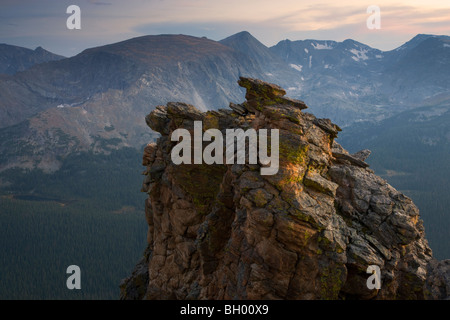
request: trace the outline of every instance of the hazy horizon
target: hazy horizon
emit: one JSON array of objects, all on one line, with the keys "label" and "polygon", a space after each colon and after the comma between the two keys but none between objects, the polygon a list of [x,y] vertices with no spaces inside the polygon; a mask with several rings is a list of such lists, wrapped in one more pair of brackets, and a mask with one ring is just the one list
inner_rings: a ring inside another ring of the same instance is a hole
[{"label": "hazy horizon", "polygon": [[[23,47],[32,50],[34,50],[40,47],[50,52],[67,57],[72,57],[78,54],[87,49],[117,43],[136,38],[148,36],[171,35],[183,35],[187,36],[200,37],[195,35],[185,34],[176,34],[174,33],[170,34],[166,34],[154,34],[142,35],[134,37],[128,38],[114,42],[108,43],[104,43],[84,48],[81,51],[71,55],[65,55],[61,53],[53,51],[41,45],[34,47],[28,47],[10,43],[0,43],[3,44]],[[334,39],[320,39],[307,38],[303,39],[280,39],[279,42],[284,40],[297,41],[309,41],[307,40],[316,41],[332,41],[341,42],[350,39],[357,41],[359,41],[355,39],[347,38],[341,41],[338,41]],[[412,39],[419,34],[417,34],[404,42],[398,44],[398,46],[388,50],[382,50],[382,49],[370,46],[375,49],[378,49],[384,52],[394,50],[401,46]],[[209,39],[215,41],[219,41],[224,39],[235,34],[248,31],[247,30],[243,30],[238,32],[221,39]],[[439,36],[447,36],[449,35],[428,34],[426,35]],[[252,35],[258,40],[261,42],[261,40]],[[367,46],[369,44],[361,42]]]},{"label": "hazy horizon", "polygon": [[[320,2],[289,0],[275,2],[250,0],[245,2],[235,0],[219,1],[193,0],[189,1],[173,0],[137,0],[122,2],[115,0],[56,1],[52,0],[35,1],[27,0],[14,1],[10,0],[3,0],[0,6],[0,42],[32,49],[41,46],[49,51],[69,57],[77,54],[87,48],[113,43],[144,35],[169,34],[184,34],[200,37],[204,36],[217,41],[244,30],[249,32],[269,48],[282,40],[303,40],[308,39],[342,41],[346,39],[353,39],[380,50],[387,51],[397,48],[418,34],[450,35],[450,2],[441,0],[413,1],[399,0],[393,4],[386,0],[380,0],[376,3],[381,11],[381,29],[368,29],[366,22],[371,13],[367,13],[367,8],[375,3],[368,1],[342,0],[339,4],[326,0]],[[81,30],[69,30],[66,26],[66,21],[70,15],[66,13],[67,6],[75,4],[81,8]]]}]

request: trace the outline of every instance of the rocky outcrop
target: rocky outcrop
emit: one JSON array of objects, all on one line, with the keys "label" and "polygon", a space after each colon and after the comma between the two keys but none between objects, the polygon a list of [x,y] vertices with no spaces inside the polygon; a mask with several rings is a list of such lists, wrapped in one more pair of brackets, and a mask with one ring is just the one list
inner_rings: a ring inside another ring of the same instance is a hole
[{"label": "rocky outcrop", "polygon": [[[364,161],[369,154],[368,150],[351,155],[335,141],[340,128],[326,119],[318,119],[311,114],[301,111],[307,107],[302,101],[286,98],[283,88],[250,78],[240,78],[239,84],[247,89],[245,103],[231,105],[231,110],[201,112],[191,105],[173,102],[158,107],[146,117],[147,124],[162,135],[156,143],[150,144],[144,150],[143,164],[146,168],[142,191],[149,193],[145,206],[148,229],[146,253],[131,276],[121,283],[121,299],[408,299],[445,298],[448,293],[448,265],[434,261],[424,233],[424,228],[417,208],[412,201],[375,174]],[[169,137],[177,127],[193,132],[195,121],[202,121],[204,131],[213,128],[225,133],[225,129],[279,129],[279,171],[274,175],[260,175],[261,164],[174,164],[171,159],[171,151],[175,144]],[[379,266],[381,273],[381,289],[367,288],[368,266]]]},{"label": "rocky outcrop", "polygon": [[450,260],[437,261],[433,259],[428,266],[428,270],[425,292],[427,298],[436,300],[443,299],[450,300]]}]

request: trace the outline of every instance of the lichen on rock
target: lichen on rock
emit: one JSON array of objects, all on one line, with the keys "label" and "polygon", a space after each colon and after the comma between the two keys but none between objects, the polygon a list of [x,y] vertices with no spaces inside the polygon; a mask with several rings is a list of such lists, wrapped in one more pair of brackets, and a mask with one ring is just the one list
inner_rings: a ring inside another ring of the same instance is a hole
[{"label": "lichen on rock", "polygon": [[[230,103],[231,110],[201,112],[186,103],[169,103],[165,106],[159,106],[146,117],[147,124],[161,135],[156,144],[150,144],[144,149],[143,164],[146,168],[142,190],[149,195],[145,207],[148,229],[146,253],[131,276],[121,283],[121,299],[407,299],[444,298],[448,296],[448,264],[436,262],[428,245],[418,210],[411,200],[374,174],[365,161],[370,152],[366,150],[352,156],[335,141],[340,128],[327,119],[319,119],[303,111],[307,106],[301,101],[285,97],[286,92],[279,86],[254,79],[240,77],[239,84],[247,89],[246,101],[240,104]],[[280,160],[278,173],[274,175],[260,175],[261,164],[173,164],[170,155],[175,144],[169,137],[175,129],[182,128],[193,131],[195,121],[202,121],[205,129],[214,128],[223,132],[232,128],[279,129]],[[380,266],[382,287],[378,290],[369,290],[366,285],[368,265]]]}]

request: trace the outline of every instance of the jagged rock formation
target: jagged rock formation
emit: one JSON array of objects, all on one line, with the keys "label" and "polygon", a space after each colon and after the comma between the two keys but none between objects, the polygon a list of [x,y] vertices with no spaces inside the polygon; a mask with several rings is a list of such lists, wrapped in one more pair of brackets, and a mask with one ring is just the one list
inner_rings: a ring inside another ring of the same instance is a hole
[{"label": "jagged rock formation", "polygon": [[[143,191],[149,194],[145,207],[148,229],[148,246],[142,259],[131,276],[121,283],[121,299],[128,299],[409,299],[444,298],[449,295],[446,273],[449,265],[434,261],[424,233],[418,210],[412,201],[375,174],[364,161],[370,151],[351,155],[334,140],[341,128],[326,119],[319,119],[301,110],[307,107],[302,101],[286,98],[283,88],[250,78],[240,78],[239,84],[247,89],[246,100],[243,104],[231,104],[231,110],[201,112],[191,105],[173,102],[158,107],[146,117],[147,124],[162,135],[156,144],[150,144],[145,148],[143,163],[146,167]],[[194,129],[194,121],[202,121],[204,130],[215,128],[223,131],[234,128],[279,129],[280,168],[276,175],[260,175],[260,164],[174,165],[170,156],[175,142],[171,142],[170,135],[176,128]],[[381,289],[368,290],[366,283],[369,276],[366,271],[370,264],[381,268]],[[432,275],[433,280],[427,282],[427,274]]]},{"label": "jagged rock formation", "polygon": [[18,72],[26,70],[35,65],[46,62],[64,59],[65,57],[52,53],[44,49],[40,46],[33,50],[17,46],[4,44],[0,44],[0,74],[5,74],[12,75]]}]

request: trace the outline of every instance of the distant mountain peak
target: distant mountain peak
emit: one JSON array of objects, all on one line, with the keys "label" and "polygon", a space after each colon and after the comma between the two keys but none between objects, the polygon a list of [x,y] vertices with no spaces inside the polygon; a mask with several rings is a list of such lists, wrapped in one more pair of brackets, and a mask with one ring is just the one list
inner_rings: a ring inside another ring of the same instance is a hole
[{"label": "distant mountain peak", "polygon": [[408,49],[412,49],[416,47],[422,43],[422,42],[427,40],[431,38],[448,38],[448,36],[443,36],[427,34],[418,34],[410,40],[405,43],[401,46],[393,50],[394,51],[400,51]]},{"label": "distant mountain peak", "polygon": [[426,39],[432,37],[438,37],[437,35],[427,34],[417,34],[416,36],[411,39],[412,40],[419,39],[423,39],[421,40]]},{"label": "distant mountain peak", "polygon": [[23,71],[35,65],[40,63],[63,59],[65,57],[55,54],[44,49],[40,46],[33,50],[23,47],[5,44],[0,44],[0,74],[7,74],[12,75],[20,71]]},{"label": "distant mountain peak", "polygon": [[252,34],[247,31],[242,31],[228,37],[221,40],[218,42],[225,43],[229,43],[232,41],[253,41],[259,43],[261,42],[255,38]]},{"label": "distant mountain peak", "polygon": [[271,54],[268,48],[262,43],[254,37],[247,31],[242,31],[219,41],[220,43],[229,47],[233,49],[252,56],[266,56]]},{"label": "distant mountain peak", "polygon": [[253,35],[249,32],[244,30],[244,31],[239,32],[233,35],[236,36],[240,36],[253,37]]},{"label": "distant mountain peak", "polygon": [[241,31],[218,42],[242,54],[252,61],[260,68],[265,69],[264,76],[266,81],[280,81],[275,76],[282,74],[284,79],[291,77],[294,78],[298,77],[298,74],[294,72],[292,68],[287,65],[281,58],[247,31]]}]

